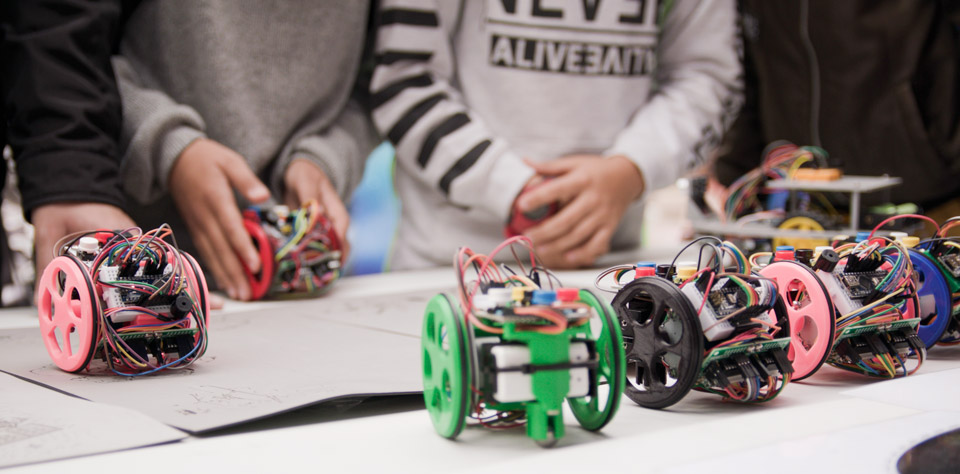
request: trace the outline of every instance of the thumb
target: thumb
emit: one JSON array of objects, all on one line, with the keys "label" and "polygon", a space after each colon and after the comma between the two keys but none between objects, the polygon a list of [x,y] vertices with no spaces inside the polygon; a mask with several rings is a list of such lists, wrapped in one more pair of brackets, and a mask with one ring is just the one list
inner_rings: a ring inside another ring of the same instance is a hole
[{"label": "thumb", "polygon": [[248,200],[252,203],[261,203],[269,199],[270,193],[268,189],[259,179],[245,162],[239,163],[226,163],[222,168],[232,188],[236,189]]}]

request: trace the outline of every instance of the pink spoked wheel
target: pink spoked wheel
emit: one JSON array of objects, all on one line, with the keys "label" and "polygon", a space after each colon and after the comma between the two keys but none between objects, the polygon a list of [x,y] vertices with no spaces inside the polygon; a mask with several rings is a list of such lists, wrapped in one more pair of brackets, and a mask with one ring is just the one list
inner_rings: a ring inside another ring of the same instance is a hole
[{"label": "pink spoked wheel", "polygon": [[79,372],[89,364],[94,354],[98,340],[98,334],[100,311],[100,301],[86,267],[72,256],[60,256],[49,262],[40,279],[36,302],[38,307],[41,335],[48,353],[55,364],[61,369],[68,372]]},{"label": "pink spoked wheel", "polygon": [[208,289],[205,277],[199,265],[191,255],[185,252],[181,252],[181,254],[187,262],[186,271],[190,284],[191,296],[194,300],[199,302],[204,312],[203,316],[205,324],[208,321],[210,310],[210,304],[208,296]]},{"label": "pink spoked wheel", "polygon": [[799,263],[791,261],[776,261],[759,270],[760,275],[777,281],[779,296],[785,305],[789,321],[791,343],[787,354],[793,365],[794,370],[792,380],[800,380],[810,376],[818,370],[826,360],[833,346],[836,328],[836,314],[831,300],[824,285],[812,270]]}]

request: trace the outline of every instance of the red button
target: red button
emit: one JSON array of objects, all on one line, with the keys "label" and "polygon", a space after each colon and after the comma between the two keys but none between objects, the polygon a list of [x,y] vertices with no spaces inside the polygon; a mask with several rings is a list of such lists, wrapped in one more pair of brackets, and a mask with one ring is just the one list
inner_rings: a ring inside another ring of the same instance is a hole
[{"label": "red button", "polygon": [[556,291],[557,299],[561,302],[573,302],[579,300],[579,290],[575,288],[561,288]]}]

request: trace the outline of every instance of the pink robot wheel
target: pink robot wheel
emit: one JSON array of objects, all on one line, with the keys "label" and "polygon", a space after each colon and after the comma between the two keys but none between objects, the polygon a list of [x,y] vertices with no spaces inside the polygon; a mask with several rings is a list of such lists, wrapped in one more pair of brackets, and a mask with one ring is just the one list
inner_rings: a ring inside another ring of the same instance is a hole
[{"label": "pink robot wheel", "polygon": [[40,279],[36,302],[38,306],[41,335],[50,357],[59,368],[68,372],[79,372],[89,364],[94,354],[98,340],[98,332],[100,313],[99,297],[85,267],[72,256],[60,256],[49,262]]},{"label": "pink robot wheel", "polygon": [[832,349],[835,337],[836,315],[831,299],[822,283],[813,271],[799,263],[791,261],[776,261],[760,270],[760,274],[777,282],[779,295],[785,304],[789,322],[791,342],[788,352],[788,357],[792,362],[794,369],[792,380],[800,380],[810,376],[818,370],[826,360]]}]

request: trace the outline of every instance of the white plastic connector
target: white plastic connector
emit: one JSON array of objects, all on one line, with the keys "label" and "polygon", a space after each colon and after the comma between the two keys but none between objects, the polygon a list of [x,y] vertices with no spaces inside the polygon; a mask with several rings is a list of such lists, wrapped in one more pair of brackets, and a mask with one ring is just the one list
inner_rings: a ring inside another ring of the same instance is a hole
[{"label": "white plastic connector", "polygon": [[[567,396],[569,398],[575,398],[587,396],[590,390],[589,368],[574,368],[570,370],[570,384]],[[572,342],[570,346],[570,362],[579,364],[588,362],[590,357],[589,351],[586,343],[578,342]]]},{"label": "white plastic connector", "polygon": [[814,254],[814,260],[816,260],[821,254],[824,250],[833,250],[835,249],[831,246],[827,245],[828,246],[819,246],[815,247]]},{"label": "white plastic connector", "polygon": [[493,307],[502,306],[507,306],[512,300],[512,288],[489,288],[486,294],[489,298]]},{"label": "white plastic connector", "polygon": [[897,231],[894,231],[890,232],[889,237],[894,240],[900,242],[902,242],[905,237],[908,237],[909,234],[905,232]]},{"label": "white plastic connector", "polygon": [[837,276],[830,272],[826,272],[822,270],[817,270],[816,273],[824,285],[838,313],[838,317],[844,315],[848,314],[863,306],[850,298]]},{"label": "white plastic connector", "polygon": [[272,210],[279,218],[286,218],[290,214],[290,210],[288,206],[284,205],[275,205]]},{"label": "white plastic connector", "polygon": [[695,284],[692,282],[682,287],[681,291],[688,299],[695,308],[702,308],[699,314],[699,320],[705,336],[710,341],[714,341],[719,340],[728,336],[733,332],[734,327],[730,322],[726,321],[717,323],[720,319],[710,304],[703,304],[704,297]]},{"label": "white plastic connector", "polygon": [[100,246],[99,241],[95,238],[91,236],[80,237],[77,246],[78,251],[89,254],[95,254],[99,252]]},{"label": "white plastic connector", "polygon": [[487,294],[479,293],[481,294],[476,294],[473,298],[473,307],[478,310],[484,311],[488,311],[493,310],[497,306],[491,297]]},{"label": "white plastic connector", "polygon": [[[498,402],[503,403],[533,401],[535,398],[532,391],[532,375],[517,371],[511,371],[501,372],[500,369],[516,368],[530,363],[530,351],[528,347],[523,345],[499,345],[491,349],[491,353],[494,357],[497,370],[496,381],[496,389],[492,397]],[[582,397],[588,395],[590,389],[589,368],[575,368],[570,370],[570,385],[566,396],[573,398]],[[589,359],[589,351],[585,342],[571,342],[570,347],[569,359],[571,363],[586,363]]]}]

